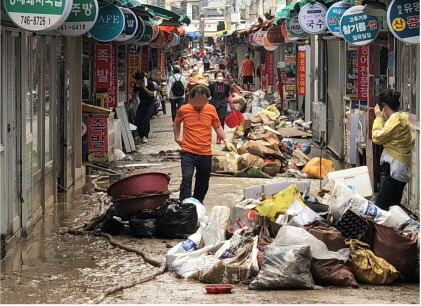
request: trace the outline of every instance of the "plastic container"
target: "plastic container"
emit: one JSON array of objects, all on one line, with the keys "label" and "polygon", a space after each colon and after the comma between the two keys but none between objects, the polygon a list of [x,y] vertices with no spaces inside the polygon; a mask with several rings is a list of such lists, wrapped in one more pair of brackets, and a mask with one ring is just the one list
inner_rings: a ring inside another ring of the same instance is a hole
[{"label": "plastic container", "polygon": [[228,127],[233,128],[241,124],[244,120],[244,118],[241,112],[237,110],[233,110],[225,119],[225,122]]},{"label": "plastic container", "polygon": [[140,195],[143,193],[151,193],[168,191],[168,184],[170,180],[170,176],[166,173],[160,172],[147,172],[143,173],[132,175],[115,182],[108,187],[107,192],[114,200],[122,199],[128,196],[135,196]]},{"label": "plastic container", "polygon": [[212,284],[208,285],[205,285],[204,288],[206,289],[207,293],[216,294],[220,294],[231,293],[231,292],[234,287],[234,285],[226,284]]}]

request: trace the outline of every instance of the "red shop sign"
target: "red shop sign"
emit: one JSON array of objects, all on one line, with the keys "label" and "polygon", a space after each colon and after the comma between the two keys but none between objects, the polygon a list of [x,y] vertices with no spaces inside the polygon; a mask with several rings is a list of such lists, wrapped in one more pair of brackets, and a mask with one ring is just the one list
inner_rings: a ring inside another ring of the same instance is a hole
[{"label": "red shop sign", "polygon": [[95,47],[95,88],[101,88],[108,89],[111,85],[111,79],[110,79],[112,60],[112,44],[97,44]]},{"label": "red shop sign", "polygon": [[372,53],[369,45],[358,46],[357,56],[358,58],[358,71],[357,80],[358,96],[358,100],[365,101],[370,101],[370,104],[374,103],[373,101],[374,97],[370,88],[369,79],[374,69],[373,57]]},{"label": "red shop sign", "polygon": [[271,26],[268,30],[266,35],[269,42],[276,45],[283,43],[284,43],[284,37],[281,30],[281,26],[277,25],[278,26]]},{"label": "red shop sign", "polygon": [[303,96],[305,95],[306,79],[306,53],[305,48],[303,51],[299,46],[298,53],[298,72],[297,79],[298,91],[298,95]]},{"label": "red shop sign", "polygon": [[88,148],[88,153],[97,152],[108,152],[108,141],[107,116],[96,116],[92,117],[87,117]]},{"label": "red shop sign", "polygon": [[142,49],[142,54],[141,67],[141,71],[143,72],[147,72],[149,68],[149,50],[148,46],[143,46]]},{"label": "red shop sign", "polygon": [[274,63],[274,52],[266,50],[265,51],[265,61],[266,67],[267,81],[267,85],[270,86],[274,86],[274,68],[275,70]]},{"label": "red shop sign", "polygon": [[108,94],[108,107],[117,107],[118,103],[118,86],[117,65],[117,47],[116,45],[112,45],[111,61],[110,72],[110,85],[107,90]]}]

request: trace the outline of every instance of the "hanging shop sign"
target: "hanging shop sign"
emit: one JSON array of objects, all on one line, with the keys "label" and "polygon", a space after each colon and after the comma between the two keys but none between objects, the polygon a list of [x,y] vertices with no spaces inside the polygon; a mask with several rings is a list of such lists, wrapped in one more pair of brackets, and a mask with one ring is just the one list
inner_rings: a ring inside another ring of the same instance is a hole
[{"label": "hanging shop sign", "polygon": [[304,30],[300,25],[300,23],[298,19],[298,16],[294,16],[294,17],[287,18],[285,22],[287,32],[294,37],[302,38],[308,35],[308,33],[304,31]]},{"label": "hanging shop sign", "polygon": [[148,71],[149,65],[149,49],[151,49],[147,46],[142,46],[141,49],[142,47],[141,55],[142,53],[141,66],[141,71],[145,72]]},{"label": "hanging shop sign", "polygon": [[73,3],[71,11],[69,15],[63,24],[58,27],[56,31],[61,34],[65,36],[79,36],[84,34],[88,32],[94,25],[97,19],[99,10],[98,4],[96,0],[73,0]]},{"label": "hanging shop sign", "polygon": [[265,50],[265,59],[267,78],[267,82],[268,86],[274,86],[274,72],[275,68],[274,57],[274,52],[268,51],[270,50]]},{"label": "hanging shop sign", "polygon": [[149,58],[149,62],[148,71],[151,71],[158,68],[158,58],[159,60],[158,53],[158,48],[151,48],[150,51]]},{"label": "hanging shop sign", "polygon": [[124,14],[120,8],[115,5],[109,4],[105,4],[101,3],[99,6],[99,14],[95,24],[89,32],[93,38],[99,41],[106,42],[111,41],[117,38],[122,32],[124,28],[125,24]]},{"label": "hanging shop sign", "polygon": [[253,46],[257,46],[255,43],[254,39],[255,35],[255,33],[253,33],[248,36],[248,40],[249,44]]},{"label": "hanging shop sign", "polygon": [[[166,74],[166,54],[163,50],[159,50],[160,61],[159,70],[162,76],[165,76]],[[172,33],[172,34],[176,35],[173,33]]]},{"label": "hanging shop sign", "polygon": [[108,129],[107,124],[108,120],[107,116],[91,116],[87,118],[88,148],[88,153],[99,152],[108,152]]},{"label": "hanging shop sign", "polygon": [[129,40],[125,41],[125,43],[130,44],[137,44],[139,39],[143,36],[145,29],[144,21],[138,16],[136,14],[137,24],[137,28],[136,32],[133,37]]},{"label": "hanging shop sign", "polygon": [[328,10],[326,14],[326,22],[328,29],[333,35],[338,37],[343,38],[343,35],[341,31],[340,22],[344,13],[350,6],[350,5],[342,1],[339,1],[331,6]]},{"label": "hanging shop sign", "polygon": [[130,93],[132,93],[134,88],[135,82],[136,84],[135,75],[136,73],[141,71],[141,48],[143,47],[134,44],[130,44],[128,47],[128,64],[127,71],[128,69],[127,78],[128,88]]},{"label": "hanging shop sign", "polygon": [[19,27],[29,31],[47,31],[56,29],[67,19],[72,9],[73,0],[31,0],[27,1],[21,0],[4,0],[4,7],[11,20]]},{"label": "hanging shop sign", "polygon": [[266,34],[267,40],[270,43],[275,45],[279,45],[284,42],[284,36],[282,35],[281,26],[277,25],[277,26],[270,26]]},{"label": "hanging shop sign", "polygon": [[420,0],[393,0],[388,8],[387,15],[387,22],[390,30],[395,37],[400,40],[406,43],[415,44],[420,42],[419,38],[420,28]]},{"label": "hanging shop sign", "polygon": [[95,47],[95,89],[108,89],[111,85],[110,72],[111,74],[111,63],[112,51],[111,44],[96,44]]},{"label": "hanging shop sign", "polygon": [[368,101],[370,106],[374,106],[374,92],[373,88],[374,82],[374,59],[372,49],[369,45],[358,46],[357,56],[358,58],[358,71],[357,80],[358,100],[363,101]]},{"label": "hanging shop sign", "polygon": [[266,67],[266,64],[262,64],[260,65],[261,69],[261,87],[264,91],[268,86],[267,73]]},{"label": "hanging shop sign", "polygon": [[138,41],[138,44],[143,45],[147,45],[152,40],[153,32],[152,26],[149,22],[145,21],[144,22],[144,30],[143,34]]},{"label": "hanging shop sign", "polygon": [[130,40],[135,37],[136,34],[138,34],[137,29],[138,31],[139,23],[139,19],[130,9],[124,8],[120,8],[124,14],[125,24],[122,32],[115,40],[119,42],[122,42]]},{"label": "hanging shop sign", "polygon": [[118,84],[117,63],[117,45],[112,44],[111,47],[111,59],[110,80],[110,88],[109,86],[107,90],[108,96],[108,107],[110,108],[119,106],[118,105]]},{"label": "hanging shop sign", "polygon": [[164,31],[164,33],[163,31],[165,41],[164,42],[164,46],[168,46],[170,45],[173,38],[172,33]]},{"label": "hanging shop sign", "polygon": [[281,26],[281,31],[285,39],[285,42],[291,41],[295,41],[299,39],[299,37],[292,36],[287,30],[286,26],[286,22],[284,22]]},{"label": "hanging shop sign", "polygon": [[263,38],[263,46],[266,50],[271,51],[273,51],[277,49],[279,45],[277,45],[270,43],[267,37],[267,32]]},{"label": "hanging shop sign", "polygon": [[259,31],[261,30],[257,31],[254,35],[254,41],[255,45],[259,46],[263,46],[263,37],[265,36],[266,32],[267,31]]},{"label": "hanging shop sign", "polygon": [[153,32],[152,35],[152,40],[156,38],[158,35],[160,31],[160,29],[159,25],[151,24]]},{"label": "hanging shop sign", "polygon": [[308,4],[301,8],[298,17],[299,22],[304,31],[310,34],[317,34],[322,32],[327,28],[326,22],[326,18],[327,8],[323,5],[319,3],[315,3],[313,4]]},{"label": "hanging shop sign", "polygon": [[358,45],[365,45],[373,41],[377,36],[379,32],[378,19],[374,16],[368,15],[363,12],[364,6],[358,5],[359,6],[354,6],[345,11],[340,22],[342,34],[344,39],[351,44]]},{"label": "hanging shop sign", "polygon": [[298,68],[297,83],[298,86],[297,91],[297,95],[302,96],[306,95],[305,94],[306,82],[306,50],[304,46],[299,46],[298,49],[298,55],[297,64]]}]

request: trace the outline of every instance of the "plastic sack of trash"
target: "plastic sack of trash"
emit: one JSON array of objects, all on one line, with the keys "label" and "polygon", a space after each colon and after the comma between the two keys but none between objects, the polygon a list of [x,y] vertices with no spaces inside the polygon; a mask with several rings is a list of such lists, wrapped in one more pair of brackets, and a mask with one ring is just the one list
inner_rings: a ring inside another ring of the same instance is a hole
[{"label": "plastic sack of trash", "polygon": [[322,158],[320,162],[320,157],[315,157],[306,163],[306,164],[302,170],[302,172],[307,174],[311,178],[323,178],[329,173],[335,171],[335,164],[330,160]]},{"label": "plastic sack of trash", "polygon": [[197,279],[203,282],[217,284],[221,283],[228,284],[236,284],[251,278],[258,274],[257,252],[258,254],[257,243],[258,237],[256,236],[251,242],[247,243],[237,250],[236,255],[233,257],[226,258],[221,260],[215,260],[213,265],[208,266],[209,268],[200,267]]},{"label": "plastic sack of trash", "polygon": [[[210,245],[197,250],[192,250],[192,251],[179,254],[172,263],[172,264],[167,266],[169,270],[175,271],[176,276],[184,278],[196,278],[199,270],[206,260],[206,258],[213,256],[212,254],[218,249],[219,249],[224,242],[219,242],[214,245]],[[216,258],[215,262],[218,260]]]},{"label": "plastic sack of trash", "polygon": [[160,237],[165,238],[179,238],[183,239],[196,232],[198,221],[198,216],[197,212],[196,205],[188,203],[189,204],[182,204],[178,203],[172,203],[168,205],[163,205],[157,209],[157,233]]},{"label": "plastic sack of trash", "polygon": [[305,230],[305,229],[288,225],[283,225],[280,229],[275,239],[272,243],[272,245],[310,245],[311,253],[314,258],[321,259],[329,259],[334,258],[340,260],[347,261],[349,257],[349,248],[343,248],[335,252],[329,251],[325,243],[318,239],[314,236]]},{"label": "plastic sack of trash", "polygon": [[187,198],[182,201],[182,204],[192,204],[196,206],[197,213],[198,219],[198,226],[203,226],[207,223],[208,219],[207,215],[206,214],[206,209],[202,203],[198,200],[192,197],[188,198]]},{"label": "plastic sack of trash", "polygon": [[304,208],[305,205],[301,198],[300,194],[298,190],[297,185],[293,184],[288,187],[282,190],[275,194],[273,198],[262,201],[260,205],[256,207],[258,213],[263,216],[268,216],[271,221],[275,222],[279,214],[285,214],[285,213],[294,200],[298,201]]},{"label": "plastic sack of trash", "polygon": [[323,201],[323,204],[329,205],[329,210],[331,211],[333,218],[333,222],[337,222],[347,209],[350,200],[355,194],[355,192],[343,184],[335,182],[334,188],[326,201]]},{"label": "plastic sack of trash", "polygon": [[386,260],[398,270],[402,274],[404,281],[419,281],[419,248],[418,241],[419,233],[415,231],[398,231],[392,228],[379,224],[375,224],[375,230],[371,248],[374,254]]},{"label": "plastic sack of trash", "polygon": [[411,218],[400,206],[395,205],[389,207],[389,216],[383,223],[383,225],[390,227],[391,227],[397,230],[398,229],[406,222],[412,219]]},{"label": "plastic sack of trash", "polygon": [[203,231],[203,242],[204,246],[211,245],[216,243],[220,241],[224,241],[226,240],[225,236],[225,232],[229,222],[230,218],[230,213],[231,211],[229,207],[225,206],[214,206],[208,219],[208,222]]},{"label": "plastic sack of trash", "polygon": [[314,282],[318,285],[325,286],[325,285],[330,286],[330,285],[337,286],[344,286],[359,287],[354,275],[349,267],[344,264],[340,261],[336,259],[315,259],[313,258],[312,262],[311,271],[313,278]]},{"label": "plastic sack of trash", "polygon": [[184,241],[180,242],[169,250],[167,253],[166,258],[166,263],[167,267],[171,266],[171,265],[176,258],[181,254],[192,251],[199,247],[201,243],[202,239],[202,227],[199,227],[199,228],[195,233],[191,235]]},{"label": "plastic sack of trash", "polygon": [[347,264],[351,269],[358,282],[376,285],[383,285],[391,283],[397,279],[400,275],[396,268],[384,259],[376,256],[370,249],[370,245],[355,239],[350,239],[347,243],[350,248],[350,259]]},{"label": "plastic sack of trash", "polygon": [[310,270],[312,257],[311,254],[310,247],[306,245],[287,245],[281,246],[272,244],[267,246],[264,253],[264,257],[262,267],[256,278],[250,283],[249,288],[257,290],[290,289],[313,289],[314,283]]},{"label": "plastic sack of trash", "polygon": [[150,238],[155,236],[156,232],[156,212],[152,210],[144,209],[146,210],[141,210],[131,214],[129,221],[129,225],[131,232],[134,237],[143,238]]},{"label": "plastic sack of trash", "polygon": [[374,220],[375,223],[382,224],[390,217],[390,213],[387,211],[381,209],[373,203],[365,198],[358,194],[355,194],[350,200],[348,205],[350,210],[356,214],[363,217],[365,216],[370,217]]}]

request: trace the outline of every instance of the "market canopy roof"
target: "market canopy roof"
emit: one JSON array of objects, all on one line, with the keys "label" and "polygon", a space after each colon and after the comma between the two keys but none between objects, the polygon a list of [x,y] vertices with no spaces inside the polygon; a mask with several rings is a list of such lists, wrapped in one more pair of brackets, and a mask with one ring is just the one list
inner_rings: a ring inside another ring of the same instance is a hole
[{"label": "market canopy roof", "polygon": [[126,8],[132,9],[134,13],[144,18],[148,18],[150,23],[157,25],[166,25],[179,26],[184,23],[189,25],[191,22],[187,15],[179,15],[171,11],[161,7],[145,4],[138,0],[104,0],[100,2],[110,3]]},{"label": "market canopy roof", "polygon": [[[301,8],[306,5],[311,3],[312,4],[319,2],[326,4],[334,1],[336,0],[323,0],[319,1],[313,0],[299,0],[297,1],[292,3],[284,7],[279,11],[275,13],[278,18],[273,21],[273,23],[278,22],[279,19],[292,17],[298,14]],[[356,0],[345,0],[345,2],[349,3],[354,1]]]}]

